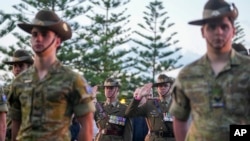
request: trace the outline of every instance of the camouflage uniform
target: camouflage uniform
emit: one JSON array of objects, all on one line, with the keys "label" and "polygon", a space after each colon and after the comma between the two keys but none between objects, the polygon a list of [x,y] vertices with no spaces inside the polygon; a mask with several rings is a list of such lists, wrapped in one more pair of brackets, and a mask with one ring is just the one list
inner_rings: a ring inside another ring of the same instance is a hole
[{"label": "camouflage uniform", "polygon": [[[7,125],[6,136],[5,141],[11,141],[11,122],[10,113],[8,112],[6,117],[7,119]],[[3,88],[4,90],[4,94],[6,94],[8,100],[10,88],[10,85],[8,85]],[[9,107],[9,106],[7,103],[8,107]]]},{"label": "camouflage uniform", "polygon": [[173,89],[173,98],[170,113],[178,119],[186,121],[191,113],[192,121],[185,141],[229,141],[229,124],[250,124],[250,94],[250,69],[248,65],[250,62],[250,58],[241,55],[232,49],[229,62],[219,74],[215,76],[206,55],[187,66],[180,72]]},{"label": "camouflage uniform", "polygon": [[[6,112],[8,112],[7,101],[7,97],[5,93],[4,94],[4,90],[5,89],[1,88],[0,95],[0,111],[1,117],[4,113],[6,116]],[[1,118],[0,124],[4,124],[7,122],[5,120]],[[2,134],[2,129],[3,129],[1,126],[1,133],[0,134],[1,138],[5,136],[5,135]]]},{"label": "camouflage uniform", "polygon": [[170,103],[171,101],[171,97],[169,100],[165,101],[160,101],[160,99],[152,98],[148,98],[150,99],[147,99],[146,103],[139,107],[140,100],[135,100],[135,99],[131,102],[126,111],[126,115],[130,117],[134,117],[141,116],[145,117],[148,125],[149,133],[145,138],[145,141],[174,141],[174,138],[172,126],[172,119],[168,112]]},{"label": "camouflage uniform", "polygon": [[7,112],[8,111],[7,104],[7,97],[3,90],[2,91],[0,94],[0,112]]},{"label": "camouflage uniform", "polygon": [[71,123],[71,118],[73,113],[77,116],[81,116],[90,111],[94,111],[95,109],[94,105],[89,95],[87,95],[87,85],[81,76],[74,72],[70,69],[64,66],[57,60],[49,70],[48,73],[43,80],[39,80],[35,69],[32,65],[28,70],[17,77],[12,84],[9,101],[11,107],[10,112],[12,120],[17,120],[22,122],[18,133],[17,140],[22,141],[70,141],[69,127]]},{"label": "camouflage uniform", "polygon": [[[7,65],[11,65],[12,67],[12,72],[14,76],[16,76],[20,74],[21,72],[25,71],[28,67],[32,65],[34,61],[31,54],[30,55],[28,51],[21,49],[17,49],[13,54],[13,56],[11,60],[4,60],[3,63]],[[7,124],[6,139],[4,140],[8,141],[11,141],[11,120],[9,112],[7,115]],[[9,84],[2,89],[4,89],[4,93],[9,97],[10,86]],[[19,69],[18,70],[15,68],[19,67]],[[18,65],[22,64],[21,67]]]},{"label": "camouflage uniform", "polygon": [[95,138],[96,141],[131,141],[132,139],[132,127],[131,123],[132,121],[128,118],[125,117],[125,111],[127,107],[126,105],[122,104],[118,101],[111,104],[105,103],[101,103],[97,102],[96,105],[95,119],[97,126],[99,130]]}]

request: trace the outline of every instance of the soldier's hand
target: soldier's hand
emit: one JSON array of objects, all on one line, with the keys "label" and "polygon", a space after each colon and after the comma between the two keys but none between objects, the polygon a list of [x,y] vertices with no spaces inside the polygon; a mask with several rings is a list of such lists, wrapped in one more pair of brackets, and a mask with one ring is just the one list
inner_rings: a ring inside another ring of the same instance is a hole
[{"label": "soldier's hand", "polygon": [[141,90],[141,87],[138,88],[137,87],[133,95],[135,99],[140,100],[142,98],[138,97],[138,96]]},{"label": "soldier's hand", "polygon": [[136,90],[134,94],[138,95],[135,97],[135,99],[140,100],[141,100],[142,97],[150,95],[152,86],[154,84],[150,83],[145,84],[143,87],[136,89]]},{"label": "soldier's hand", "polygon": [[94,101],[96,102],[96,97],[98,90],[98,86],[94,86],[92,89],[92,96]]}]

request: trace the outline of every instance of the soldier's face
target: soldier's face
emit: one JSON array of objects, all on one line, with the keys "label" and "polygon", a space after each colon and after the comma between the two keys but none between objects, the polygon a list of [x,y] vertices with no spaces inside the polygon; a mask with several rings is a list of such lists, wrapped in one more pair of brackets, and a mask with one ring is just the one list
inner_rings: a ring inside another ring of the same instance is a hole
[{"label": "soldier's face", "polygon": [[60,45],[61,41],[59,37],[52,31],[48,29],[44,28],[42,28],[34,27],[31,32],[31,42],[32,48],[35,53],[40,55],[48,53],[55,53],[58,46]]},{"label": "soldier's face", "polygon": [[[224,49],[224,47],[228,47],[228,45],[231,46],[231,41],[235,33],[235,29],[232,24],[228,17],[221,17],[223,18],[218,18],[208,22],[202,28],[202,34],[203,38],[205,38],[209,48],[207,49],[220,50]],[[227,48],[226,50],[228,50]]]},{"label": "soldier's face", "polygon": [[105,89],[105,96],[108,98],[116,98],[118,93],[118,87],[110,86],[106,86]]},{"label": "soldier's face", "polygon": [[12,72],[14,75],[15,76],[16,76],[22,72],[23,71],[25,70],[30,66],[26,63],[17,63],[13,64],[12,68]]},{"label": "soldier's face", "polygon": [[171,86],[171,84],[169,83],[162,83],[164,84],[159,84],[157,87],[158,94],[162,96],[166,95],[168,92]]}]

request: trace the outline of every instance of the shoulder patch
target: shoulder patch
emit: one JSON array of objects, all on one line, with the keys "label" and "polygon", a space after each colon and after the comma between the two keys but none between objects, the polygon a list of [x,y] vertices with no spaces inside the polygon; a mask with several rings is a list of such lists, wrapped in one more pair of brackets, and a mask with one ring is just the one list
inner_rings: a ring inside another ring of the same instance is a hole
[{"label": "shoulder patch", "polygon": [[92,94],[92,87],[88,85],[86,86],[87,94]]},{"label": "shoulder patch", "polygon": [[1,103],[6,103],[7,102],[7,98],[5,94],[2,94],[0,100]]}]

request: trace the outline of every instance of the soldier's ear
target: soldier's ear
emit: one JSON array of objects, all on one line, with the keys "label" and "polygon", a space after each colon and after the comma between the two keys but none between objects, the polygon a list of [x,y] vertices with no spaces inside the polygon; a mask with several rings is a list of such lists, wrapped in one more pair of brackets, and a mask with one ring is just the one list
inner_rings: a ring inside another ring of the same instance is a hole
[{"label": "soldier's ear", "polygon": [[204,33],[204,29],[205,31],[204,26],[202,26],[200,30],[201,30],[202,37],[205,38]]},{"label": "soldier's ear", "polygon": [[236,30],[237,30],[233,25],[233,36],[237,35],[236,34]]}]

